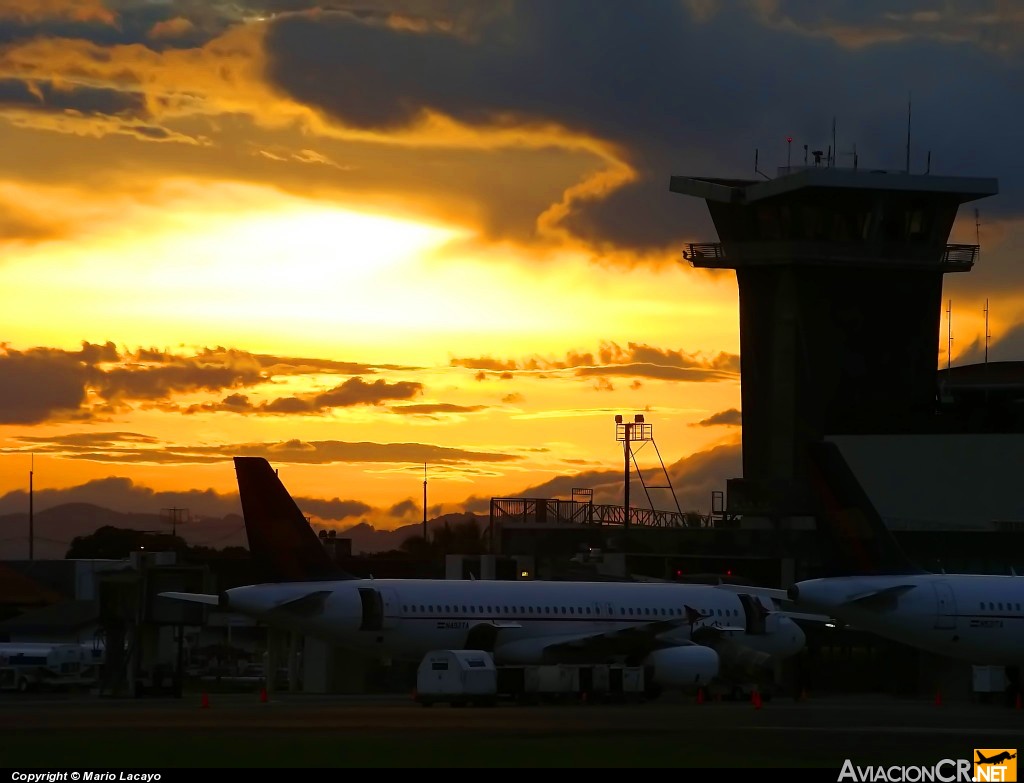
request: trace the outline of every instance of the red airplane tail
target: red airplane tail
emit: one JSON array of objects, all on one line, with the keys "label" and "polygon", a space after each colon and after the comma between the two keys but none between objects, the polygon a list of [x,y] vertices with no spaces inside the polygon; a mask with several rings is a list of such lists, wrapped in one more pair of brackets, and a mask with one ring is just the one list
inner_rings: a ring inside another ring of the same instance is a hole
[{"label": "red airplane tail", "polygon": [[250,553],[262,582],[278,582],[335,580],[355,577],[345,572],[332,560],[305,517],[267,460],[261,457],[233,457]]}]

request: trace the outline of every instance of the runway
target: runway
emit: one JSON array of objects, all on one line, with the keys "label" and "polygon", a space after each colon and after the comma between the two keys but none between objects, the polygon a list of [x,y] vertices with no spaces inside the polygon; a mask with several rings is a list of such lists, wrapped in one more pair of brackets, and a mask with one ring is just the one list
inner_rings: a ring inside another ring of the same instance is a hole
[{"label": "runway", "polygon": [[840,769],[848,758],[856,765],[933,765],[944,759],[974,759],[974,748],[1013,748],[1024,742],[1024,711],[1003,707],[899,700],[882,696],[770,701],[761,705],[665,698],[641,704],[558,704],[455,708],[444,705],[425,708],[404,697],[281,695],[262,702],[257,694],[213,694],[204,708],[199,693],[177,700],[0,698],[0,723],[7,766],[60,768],[91,767],[181,768],[190,767],[688,767],[696,768],[805,767]]}]

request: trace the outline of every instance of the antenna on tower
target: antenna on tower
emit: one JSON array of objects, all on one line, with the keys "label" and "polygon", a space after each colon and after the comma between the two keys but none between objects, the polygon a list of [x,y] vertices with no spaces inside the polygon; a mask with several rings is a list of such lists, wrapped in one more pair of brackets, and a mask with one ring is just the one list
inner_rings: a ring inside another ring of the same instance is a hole
[{"label": "antenna on tower", "polygon": [[755,173],[759,174],[765,178],[765,179],[770,180],[771,178],[759,170],[758,162],[759,150],[755,147],[755,163],[754,167]]},{"label": "antenna on tower", "polygon": [[912,106],[911,99],[911,93],[908,92],[908,106],[907,123],[906,156],[905,165],[906,173],[909,174],[910,170],[911,138],[911,110]]},{"label": "antenna on tower", "polygon": [[951,300],[948,300],[947,309],[947,380],[948,380],[951,367],[951,349],[953,338],[951,328]]},{"label": "antenna on tower", "polygon": [[988,298],[986,298],[984,311],[985,319],[985,363],[988,364],[988,351],[991,334],[989,328],[989,317],[990,311]]},{"label": "antenna on tower", "polygon": [[836,159],[838,155],[838,148],[836,144],[836,119],[833,115],[832,124],[832,144],[830,149],[831,165],[835,165]]},{"label": "antenna on tower", "polygon": [[976,243],[978,247],[977,256],[980,260],[980,219],[979,210],[975,207],[974,212],[976,232]]}]

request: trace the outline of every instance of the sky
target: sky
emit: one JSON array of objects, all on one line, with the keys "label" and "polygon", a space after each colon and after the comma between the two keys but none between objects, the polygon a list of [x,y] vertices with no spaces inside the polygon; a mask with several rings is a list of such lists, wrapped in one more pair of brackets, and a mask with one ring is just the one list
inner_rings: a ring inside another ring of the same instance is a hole
[{"label": "sky", "polygon": [[314,522],[342,530],[359,522],[388,530],[422,519],[425,479],[429,514],[488,510],[491,497],[570,497],[573,488],[592,488],[596,503],[622,503],[624,459],[613,418],[643,414],[654,439],[636,450],[636,465],[656,478],[668,470],[672,490],[632,488],[633,504],[710,513],[713,493],[741,474],[738,300],[734,272],[693,269],[680,257],[686,243],[718,239],[703,201],[668,191],[670,175],[753,177],[755,154],[763,171],[786,164],[790,137],[795,158],[836,138],[837,163],[902,169],[910,119],[912,171],[999,178],[999,194],[962,208],[949,240],[982,245],[974,271],[945,276],[937,367],[982,361],[988,308],[989,361],[1024,359],[1024,279],[1017,266],[1024,235],[1024,156],[1018,139],[1024,104],[1024,6],[1010,2],[852,2],[671,0],[476,0],[312,2],[297,0],[0,0],[0,514],[27,510],[30,473],[35,509],[79,500],[130,512],[183,507],[193,516],[239,512],[232,456],[265,455]]}]

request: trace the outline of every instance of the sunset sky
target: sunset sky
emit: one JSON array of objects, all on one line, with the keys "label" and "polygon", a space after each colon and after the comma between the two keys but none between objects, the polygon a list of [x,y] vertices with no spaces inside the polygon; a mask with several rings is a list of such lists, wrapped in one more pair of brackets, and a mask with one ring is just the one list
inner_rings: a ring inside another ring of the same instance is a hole
[{"label": "sunset sky", "polygon": [[[833,2],[677,0],[308,2],[297,0],[0,0],[0,514],[25,511],[32,454],[36,511],[74,499],[145,513],[180,505],[196,515],[239,512],[231,456],[264,454],[315,521],[342,529],[362,521],[383,530],[421,520],[425,463],[430,512],[486,512],[493,496],[568,497],[572,487],[592,487],[595,502],[621,503],[623,458],[613,416],[644,413],[656,440],[636,453],[641,467],[668,466],[682,510],[710,511],[712,493],[741,472],[738,310],[735,275],[693,269],[680,259],[685,242],[717,240],[704,202],[668,192],[670,175],[752,177],[756,149],[762,171],[785,165],[789,135],[794,155],[829,144],[835,117],[840,165],[850,165],[855,144],[862,167],[903,167],[909,95],[912,105],[912,170],[939,174],[998,177],[1000,194],[963,208],[949,241],[982,244],[974,272],[946,276],[938,364],[947,365],[945,298],[952,300],[953,365],[982,359],[985,300],[990,300],[990,360],[1024,360],[1024,219],[1024,154],[1019,136],[1024,105],[1024,4],[1001,2]],[[651,490],[657,506],[674,508],[670,493]]]}]

